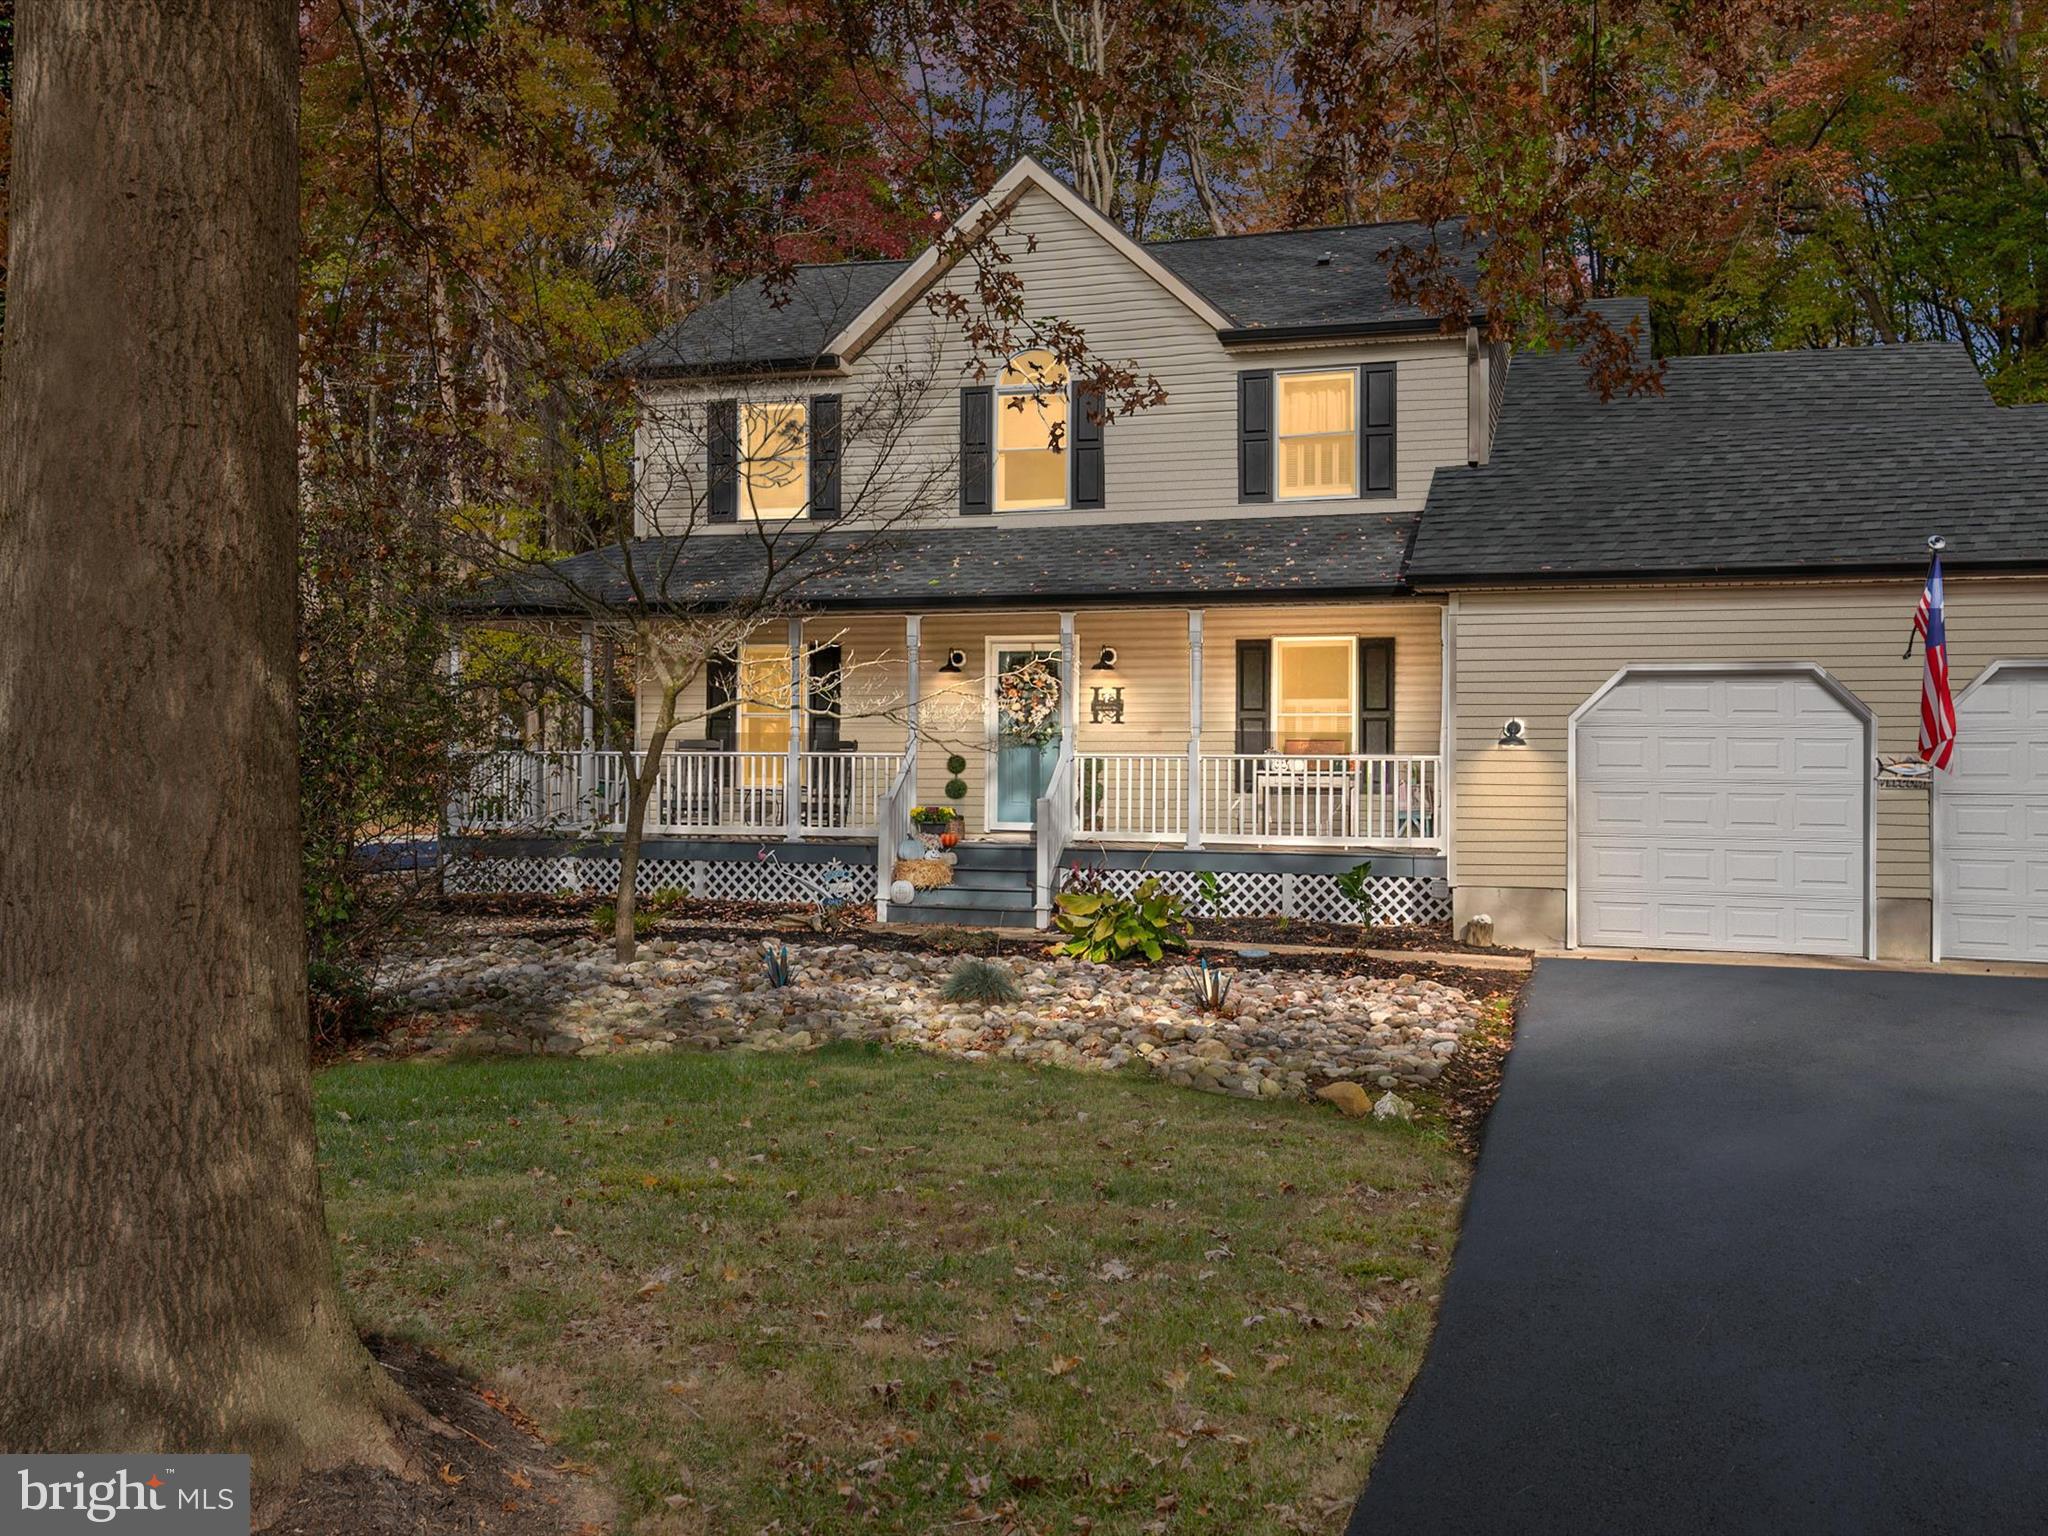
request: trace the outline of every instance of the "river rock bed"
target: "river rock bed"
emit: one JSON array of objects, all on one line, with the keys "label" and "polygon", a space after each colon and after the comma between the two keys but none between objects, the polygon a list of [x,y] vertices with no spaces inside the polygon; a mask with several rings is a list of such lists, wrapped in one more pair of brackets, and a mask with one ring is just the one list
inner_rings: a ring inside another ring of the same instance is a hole
[{"label": "river rock bed", "polygon": [[946,1004],[938,991],[957,958],[818,940],[788,945],[793,984],[771,988],[760,940],[651,940],[634,963],[619,967],[595,938],[475,936],[457,949],[424,948],[391,954],[374,980],[378,1004],[387,1014],[415,1015],[419,1051],[589,1056],[688,1049],[799,1051],[833,1040],[898,1044],[971,1060],[998,1058],[1104,1071],[1138,1063],[1175,1084],[1242,1097],[1305,1097],[1323,1082],[1350,1080],[1384,1089],[1427,1085],[1439,1075],[1478,1016],[1481,1004],[1457,988],[1411,976],[1380,978],[1299,970],[1238,972],[1227,1016],[1201,1015],[1174,970],[1111,967],[1037,953],[1004,956],[1024,995],[1018,1004],[983,1007]]}]

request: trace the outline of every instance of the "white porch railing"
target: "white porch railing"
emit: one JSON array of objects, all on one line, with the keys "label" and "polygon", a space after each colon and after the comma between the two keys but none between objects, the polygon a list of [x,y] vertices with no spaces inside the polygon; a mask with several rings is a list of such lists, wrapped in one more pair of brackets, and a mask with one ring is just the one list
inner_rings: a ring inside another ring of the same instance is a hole
[{"label": "white porch railing", "polygon": [[911,836],[912,823],[910,815],[916,794],[916,756],[914,750],[905,755],[881,797],[876,813],[876,916],[879,921],[888,921],[890,896],[899,846]]},{"label": "white porch railing", "polygon": [[1196,796],[1187,795],[1187,756],[1181,753],[1129,754],[1079,753],[1076,758],[1074,836],[1087,839],[1316,847],[1359,846],[1437,848],[1442,844],[1442,760],[1434,755],[1299,756],[1280,754],[1201,754]]},{"label": "white porch railing", "polygon": [[1048,782],[1045,794],[1036,801],[1033,831],[1034,853],[1034,901],[1036,925],[1040,930],[1050,926],[1061,861],[1074,833],[1076,766],[1077,756],[1070,745],[1063,747]]},{"label": "white porch railing", "polygon": [[1073,835],[1085,839],[1166,840],[1183,841],[1186,829],[1188,760],[1186,754],[1083,753],[1076,755]]},{"label": "white porch railing", "polygon": [[[629,793],[628,775],[643,763],[644,754],[566,751],[479,754],[458,771],[449,814],[453,831],[614,832],[622,830]],[[663,753],[648,810],[646,834],[779,835],[788,829],[790,756],[784,753],[673,751]],[[798,826],[819,836],[873,834],[877,808],[901,761],[895,753],[803,753],[796,756]]]}]

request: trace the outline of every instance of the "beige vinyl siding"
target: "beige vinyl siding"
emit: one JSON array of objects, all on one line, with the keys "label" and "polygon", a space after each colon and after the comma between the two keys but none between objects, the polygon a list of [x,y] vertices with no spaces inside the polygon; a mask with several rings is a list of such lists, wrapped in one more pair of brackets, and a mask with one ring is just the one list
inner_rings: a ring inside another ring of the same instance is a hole
[{"label": "beige vinyl siding", "polygon": [[[1917,747],[1921,655],[1900,659],[1919,588],[1913,579],[1882,583],[1793,584],[1463,593],[1456,605],[1457,768],[1454,867],[1461,886],[1564,888],[1566,859],[1567,722],[1571,712],[1621,667],[1634,663],[1804,661],[1819,664],[1856,695],[1876,714],[1880,753],[1909,754]],[[1951,675],[1958,694],[1993,658],[2048,655],[2048,580],[2000,581],[1951,576],[1947,590]],[[1879,898],[1927,898],[1930,893],[1927,795],[1903,791],[1878,794],[1877,886]],[[1528,748],[1499,748],[1501,723],[1513,715],[1527,722]]]},{"label": "beige vinyl siding", "polygon": [[[1235,750],[1235,651],[1238,638],[1332,635],[1395,641],[1395,744],[1400,753],[1435,754],[1441,715],[1441,604],[1427,600],[1402,600],[1373,603],[1208,608],[1205,613],[1203,751],[1223,754]],[[1184,755],[1189,735],[1188,634],[1185,608],[1145,608],[1078,612],[1077,751]],[[972,830],[985,828],[988,660],[990,640],[1058,646],[1059,610],[927,614],[922,621],[918,802],[944,804],[945,758],[954,751],[968,759],[968,797],[958,805]],[[900,751],[905,739],[904,618],[894,615],[817,616],[806,621],[806,644],[838,643],[847,669],[841,735],[864,751]],[[1089,722],[1090,690],[1097,685],[1124,688],[1124,724]],[[702,679],[685,695],[681,740],[704,736]],[[1091,671],[1104,645],[1119,652],[1114,674]],[[940,671],[953,648],[966,653],[961,674]],[[782,643],[786,632],[780,628],[758,634],[755,643]],[[655,699],[642,693],[642,744]]]},{"label": "beige vinyl siding", "polygon": [[[1055,525],[1075,519],[1126,522],[1232,515],[1413,510],[1421,507],[1435,466],[1467,462],[1467,368],[1463,338],[1437,338],[1335,347],[1223,349],[1213,329],[1046,194],[1032,187],[1022,194],[1004,227],[992,234],[1024,288],[1024,312],[1077,325],[1094,355],[1155,375],[1168,393],[1164,403],[1110,423],[1105,430],[1106,505],[1102,510],[997,513],[1004,523]],[[846,438],[841,490],[849,508],[898,510],[932,472],[938,475],[935,518],[951,526],[959,521],[957,476],[959,388],[995,382],[996,360],[976,357],[954,321],[935,317],[921,299],[912,303],[845,377],[651,388],[638,442],[644,478],[662,529],[683,527],[704,495],[701,427],[692,427],[675,449],[661,449],[663,412],[698,412],[705,398],[771,399],[837,392],[845,399]],[[1364,363],[1397,363],[1397,496],[1241,507],[1237,500],[1237,374],[1241,369],[1354,367]],[[930,377],[912,427],[897,440],[862,434],[855,424],[861,407],[892,368]],[[942,282],[971,297],[973,278],[955,273]],[[659,531],[643,505],[642,532]]]}]

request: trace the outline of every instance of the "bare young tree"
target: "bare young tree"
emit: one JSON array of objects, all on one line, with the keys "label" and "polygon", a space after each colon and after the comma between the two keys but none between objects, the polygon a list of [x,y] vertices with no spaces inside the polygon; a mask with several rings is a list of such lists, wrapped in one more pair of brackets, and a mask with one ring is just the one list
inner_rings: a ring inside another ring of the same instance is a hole
[{"label": "bare young tree", "polygon": [[[665,753],[683,725],[707,719],[704,706],[688,707],[715,659],[735,655],[750,637],[805,613],[818,587],[885,558],[900,536],[954,511],[957,457],[934,449],[927,438],[939,387],[940,349],[902,345],[867,358],[857,376],[802,384],[767,380],[648,391],[643,401],[633,487],[616,504],[602,548],[570,559],[508,548],[491,523],[467,527],[465,545],[486,579],[469,612],[530,617],[537,647],[503,651],[465,681],[484,693],[524,680],[579,708],[599,708],[598,688],[585,686],[570,665],[569,633],[580,633],[631,661],[642,711],[640,739],[614,792],[621,826],[613,945],[621,964],[635,956],[636,883],[648,815],[661,781]],[[819,462],[824,431],[791,407],[793,392],[813,393],[830,385],[838,414],[829,467]],[[741,688],[724,706],[787,706],[742,670]],[[805,680],[792,674],[780,685],[800,689]]]}]

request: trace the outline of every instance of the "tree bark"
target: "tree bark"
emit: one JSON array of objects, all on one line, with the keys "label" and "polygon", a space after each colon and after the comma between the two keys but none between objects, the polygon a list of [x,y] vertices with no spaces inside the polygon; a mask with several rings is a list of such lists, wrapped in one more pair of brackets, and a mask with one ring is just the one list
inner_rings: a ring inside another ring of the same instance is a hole
[{"label": "tree bark", "polygon": [[389,1420],[400,1401],[348,1327],[323,1222],[310,1095],[295,743],[296,6],[285,0],[20,0],[4,399],[0,403],[0,1213],[0,1444],[12,1451],[250,1452],[259,1490],[276,1491],[312,1465],[396,1458]]}]

